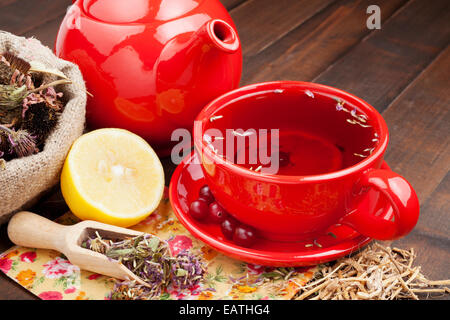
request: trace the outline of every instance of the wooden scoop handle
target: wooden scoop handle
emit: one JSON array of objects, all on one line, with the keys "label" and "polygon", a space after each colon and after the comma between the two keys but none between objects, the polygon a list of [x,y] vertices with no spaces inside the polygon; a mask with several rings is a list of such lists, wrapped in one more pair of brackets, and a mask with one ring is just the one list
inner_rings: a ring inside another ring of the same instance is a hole
[{"label": "wooden scoop handle", "polygon": [[67,231],[67,226],[60,225],[36,214],[30,212],[22,211],[13,216],[8,225],[8,235],[11,241],[17,245],[34,248],[51,249],[62,252],[65,244],[64,238]]}]

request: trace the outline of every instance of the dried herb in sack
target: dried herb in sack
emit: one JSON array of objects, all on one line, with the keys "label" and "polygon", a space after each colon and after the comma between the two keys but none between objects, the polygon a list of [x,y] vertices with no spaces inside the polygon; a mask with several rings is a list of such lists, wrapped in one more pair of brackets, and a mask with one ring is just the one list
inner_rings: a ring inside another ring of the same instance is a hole
[{"label": "dried herb in sack", "polygon": [[[9,52],[2,52],[0,56],[0,166],[4,167],[6,162],[15,158],[20,158],[34,154],[42,150],[46,139],[56,125],[58,118],[64,107],[62,98],[63,94],[55,89],[56,85],[71,83],[63,74],[56,74],[51,70],[47,70],[41,64],[35,63],[39,68],[33,67],[32,62],[28,62]],[[54,81],[46,80],[52,78],[45,75],[51,75],[63,78]]]}]

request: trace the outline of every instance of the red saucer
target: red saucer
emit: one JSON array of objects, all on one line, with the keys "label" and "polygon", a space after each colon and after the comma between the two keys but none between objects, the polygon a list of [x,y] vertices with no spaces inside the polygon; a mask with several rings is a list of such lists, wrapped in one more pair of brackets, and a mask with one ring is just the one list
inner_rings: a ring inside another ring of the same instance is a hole
[{"label": "red saucer", "polygon": [[[198,191],[205,183],[204,176],[196,154],[192,151],[176,169],[172,177],[169,190],[170,200],[176,216],[191,234],[197,238],[223,254],[239,260],[254,264],[280,267],[285,266],[305,266],[323,263],[351,254],[369,243],[372,239],[362,235],[347,226],[337,225],[330,228],[327,234],[317,238],[299,242],[280,242],[258,239],[257,243],[250,248],[241,247],[224,238],[219,225],[197,221],[190,216],[188,212],[190,203],[198,197]],[[389,168],[385,162],[383,168]]]}]

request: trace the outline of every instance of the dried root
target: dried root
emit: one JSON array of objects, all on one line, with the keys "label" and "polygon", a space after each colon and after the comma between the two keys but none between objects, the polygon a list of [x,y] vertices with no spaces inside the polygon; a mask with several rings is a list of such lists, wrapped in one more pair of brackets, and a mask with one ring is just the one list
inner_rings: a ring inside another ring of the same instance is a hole
[{"label": "dried root", "polygon": [[413,249],[407,250],[385,247],[375,242],[374,245],[365,249],[354,256],[338,260],[334,266],[325,267],[320,270],[320,278],[316,277],[301,288],[295,299],[300,300],[306,299],[317,300],[378,300],[411,299],[419,300],[419,296],[426,296],[437,293],[446,294],[450,293],[450,289],[444,286],[450,285],[450,280],[430,281],[421,273],[421,268],[412,266],[416,256]]}]

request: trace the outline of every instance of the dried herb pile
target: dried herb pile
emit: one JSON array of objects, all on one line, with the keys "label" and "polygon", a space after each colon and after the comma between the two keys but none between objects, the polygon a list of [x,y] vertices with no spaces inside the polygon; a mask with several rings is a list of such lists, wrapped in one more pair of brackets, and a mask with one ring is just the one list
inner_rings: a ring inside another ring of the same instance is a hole
[{"label": "dried herb pile", "polygon": [[170,250],[167,242],[161,240],[157,237],[147,234],[123,240],[116,240],[104,239],[96,232],[96,237],[88,239],[81,246],[103,254],[112,259],[117,260],[148,284],[147,286],[131,281],[117,281],[111,295],[111,299],[130,300],[145,300],[155,298],[162,294],[169,285],[174,285],[181,289],[187,289],[197,284],[203,279],[205,272],[203,264],[198,257],[186,251],[182,251],[175,256],[170,255]]},{"label": "dried herb pile", "polygon": [[413,263],[416,256],[413,249],[407,250],[385,247],[376,242],[372,247],[368,247],[354,256],[338,260],[333,266],[321,268],[318,275],[306,285],[301,287],[296,299],[301,300],[305,299],[318,300],[379,300],[412,299],[419,300],[419,297],[434,294],[450,294],[450,289],[444,286],[450,285],[450,280],[432,281],[427,279],[421,272],[420,266],[413,267]]},{"label": "dried herb pile", "polygon": [[[37,62],[28,62],[9,52],[0,53],[0,167],[4,167],[6,161],[31,155],[40,151],[44,145],[46,139],[55,126],[64,106],[62,99],[63,94],[55,90],[56,85],[71,82],[61,73],[54,70],[47,69]],[[64,79],[52,81],[51,75]]]}]

